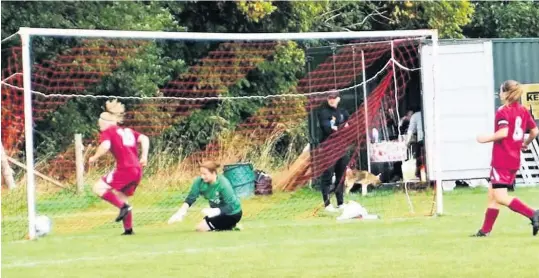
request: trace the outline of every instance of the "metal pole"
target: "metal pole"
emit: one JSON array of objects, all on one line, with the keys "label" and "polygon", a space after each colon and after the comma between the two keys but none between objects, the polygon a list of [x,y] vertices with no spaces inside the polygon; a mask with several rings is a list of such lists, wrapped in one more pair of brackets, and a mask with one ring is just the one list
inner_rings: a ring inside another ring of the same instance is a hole
[{"label": "metal pole", "polygon": [[[359,102],[357,88],[358,90],[357,82],[356,61],[356,56],[355,47],[353,46],[352,45],[353,63],[354,85],[355,108],[355,112],[358,110],[359,106]],[[361,169],[361,159],[360,142],[360,129],[359,124],[360,123],[356,124],[357,128],[357,144],[358,152],[357,150],[358,157],[357,159],[359,163],[358,163]]]},{"label": "metal pole", "polygon": [[336,90],[338,89],[337,84],[337,78],[336,69],[335,52],[335,46],[333,46],[331,47],[332,51],[333,69],[334,81],[334,89]]},{"label": "metal pole", "polygon": [[440,93],[439,86],[438,69],[438,60],[439,56],[438,47],[438,34],[436,30],[432,36],[432,40],[433,46],[432,50],[433,60],[433,65],[432,69],[433,73],[433,85],[434,91],[433,95],[434,111],[434,154],[434,165],[435,169],[436,189],[436,208],[437,215],[443,215],[443,205],[442,178],[440,158],[441,151],[440,147],[441,141],[440,133],[441,129],[440,124],[440,98],[438,94]]},{"label": "metal pole", "polygon": [[[396,73],[395,61],[394,46],[394,42],[392,39],[391,44],[391,55],[393,75],[394,87],[395,102],[396,108],[395,108],[397,116],[397,128],[400,121],[399,103],[398,94],[398,87]],[[398,128],[397,129],[398,135],[399,140],[401,136],[401,134],[400,129]]]},{"label": "metal pole", "polygon": [[364,52],[365,51],[361,50],[362,63],[362,67],[363,89],[363,102],[364,106],[365,124],[366,135],[367,157],[368,171],[371,172],[370,153],[370,138],[369,134],[370,134],[369,128],[368,117],[368,106],[367,91],[366,72],[365,63]]},{"label": "metal pole", "polygon": [[82,193],[84,190],[84,156],[83,151],[84,147],[82,141],[82,134],[75,134],[75,151],[76,171],[76,175],[77,189],[78,193]]},{"label": "metal pole", "polygon": [[425,29],[419,30],[364,31],[340,32],[313,32],[291,33],[214,33],[192,32],[174,32],[150,31],[101,30],[89,29],[68,29],[46,28],[35,28],[21,27],[18,33],[21,35],[52,36],[56,37],[113,38],[117,39],[121,38],[136,39],[149,39],[153,40],[158,39],[197,41],[265,41],[304,40],[323,39],[327,40],[338,39],[382,38],[397,37],[418,37],[431,36],[438,31]]},{"label": "metal pole", "polygon": [[30,240],[35,239],[36,237],[35,223],[36,219],[35,184],[34,161],[33,138],[33,123],[32,102],[31,79],[31,70],[32,64],[30,55],[31,39],[29,34],[21,34],[22,48],[23,77],[24,97],[24,111],[25,133],[26,166],[27,168],[27,193],[28,215],[28,221],[29,225],[28,236]]},{"label": "metal pole", "polygon": [[[315,115],[317,109],[310,109],[309,116],[311,120],[310,128],[311,136],[310,148],[309,152],[311,153],[310,157],[311,161],[312,173],[316,173],[316,162],[317,158],[313,150],[317,147],[316,141],[318,138],[317,134],[316,125],[317,118]],[[309,93],[313,92],[312,91],[312,86],[311,65],[312,57],[307,55],[307,73]],[[311,184],[311,189],[315,185],[314,181],[314,176],[310,178]],[[307,97],[307,105],[311,105],[312,98]],[[316,98],[316,96],[313,97]]]}]

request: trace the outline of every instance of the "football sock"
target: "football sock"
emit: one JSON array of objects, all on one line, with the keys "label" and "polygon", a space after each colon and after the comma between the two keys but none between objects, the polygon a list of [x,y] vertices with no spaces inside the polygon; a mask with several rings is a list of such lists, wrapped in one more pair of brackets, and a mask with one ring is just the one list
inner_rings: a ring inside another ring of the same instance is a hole
[{"label": "football sock", "polygon": [[482,232],[486,234],[486,233],[490,233],[496,220],[499,213],[499,209],[492,208],[488,208],[486,211],[484,220],[483,225],[481,229]]},{"label": "football sock", "polygon": [[102,196],[101,198],[106,201],[110,203],[118,208],[122,208],[124,206],[124,202],[119,199],[111,190],[107,190]]},{"label": "football sock", "polygon": [[530,218],[533,216],[534,212],[534,210],[526,205],[527,204],[522,203],[518,198],[514,198],[511,202],[508,207],[512,210],[528,218]]},{"label": "football sock", "polygon": [[123,220],[123,224],[124,230],[131,230],[132,228],[132,211],[128,211],[130,212],[125,216]]}]

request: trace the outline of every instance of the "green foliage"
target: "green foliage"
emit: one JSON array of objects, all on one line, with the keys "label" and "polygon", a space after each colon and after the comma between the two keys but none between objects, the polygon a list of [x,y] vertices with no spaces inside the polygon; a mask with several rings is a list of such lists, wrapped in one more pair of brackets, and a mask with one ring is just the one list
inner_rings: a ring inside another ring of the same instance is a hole
[{"label": "green foliage", "polygon": [[474,11],[472,4],[468,1],[463,0],[459,1],[445,1],[435,1],[413,2],[409,1],[401,2],[397,2],[391,1],[389,5],[391,18],[390,24],[399,29],[419,29],[423,28],[434,29],[438,29],[440,38],[459,38],[463,37],[461,28],[470,22]]},{"label": "green foliage", "polygon": [[[173,31],[184,29],[174,21],[173,16],[157,2],[151,2],[147,4],[129,1],[103,2],[88,1],[60,2],[2,2],[2,39],[18,31],[20,27],[53,28],[70,28],[125,30],[150,30]],[[75,39],[41,38],[37,37],[33,39],[32,51],[36,61],[52,58],[63,50],[80,43]],[[10,40],[3,48],[21,44],[16,40]]]},{"label": "green foliage", "polygon": [[438,2],[424,2],[423,12],[419,14],[420,19],[427,21],[429,28],[434,29],[438,29],[441,38],[462,38],[462,27],[469,23],[474,12],[473,8],[469,1],[440,1]]},{"label": "green foliage", "polygon": [[156,43],[149,43],[141,47],[124,62],[111,74],[104,77],[102,82],[93,90],[92,94],[108,95],[129,96],[148,97],[155,96],[159,86],[163,85],[173,77],[177,76],[186,70],[187,66],[183,60],[177,60],[167,57],[163,49],[159,47]]},{"label": "green foliage", "polygon": [[325,0],[320,1],[280,1],[275,3],[279,11],[279,12],[272,15],[273,16],[270,20],[279,24],[279,29],[283,29],[289,32],[300,32],[315,31],[319,23],[319,17],[328,7],[331,1]]},{"label": "green foliage", "polygon": [[[98,55],[90,60],[76,58],[73,64],[80,63],[85,71],[109,73],[109,69],[100,65],[120,64],[111,74],[106,74],[96,87],[87,87],[87,94],[131,96],[155,96],[158,88],[171,78],[185,71],[187,65],[176,53],[186,53],[182,43],[176,43],[176,47],[170,47],[169,43],[114,41],[110,42],[101,40],[64,40],[56,38],[35,38],[33,42],[32,52],[37,63],[43,59],[53,59],[57,55],[76,45],[91,48],[106,46],[120,50],[131,47],[134,51],[127,54],[127,59],[123,62],[110,55]],[[2,38],[17,31],[19,26],[38,27],[107,29],[130,30],[180,30],[172,15],[156,1],[145,5],[139,2],[53,2],[44,4],[40,2],[2,2]],[[72,100],[51,113],[42,121],[36,123],[36,143],[38,155],[57,153],[72,143],[73,133],[81,133],[88,139],[96,132],[97,117],[102,110],[102,101],[83,100]],[[135,103],[127,103],[128,108]],[[173,51],[170,56],[168,51]]]},{"label": "green foliage", "polygon": [[[209,2],[205,1],[189,2],[170,1],[161,3],[173,14],[176,21],[183,26],[186,26],[189,31],[208,32],[298,32],[313,31],[317,23],[317,17],[327,8],[329,1],[326,0],[322,1],[284,1],[260,2],[242,1],[235,3],[232,1],[225,1]],[[252,7],[259,7],[257,11]]]},{"label": "green foliage", "polygon": [[353,31],[372,30],[372,25],[370,12],[371,12],[377,8],[374,4],[367,1],[331,1],[324,11],[316,17],[319,31]]},{"label": "green foliage", "polygon": [[[149,43],[140,48],[138,52],[124,62],[114,71],[102,79],[96,87],[87,88],[87,94],[148,97],[155,96],[159,86],[163,85],[172,76],[176,76],[185,70],[186,66],[182,60],[173,60],[163,56],[163,50],[154,43]],[[82,133],[84,138],[92,138],[97,131],[97,118],[102,109],[104,101],[88,99],[73,99],[50,114],[36,126],[37,134],[36,138],[38,154],[53,153],[60,151],[72,142],[73,134]],[[123,102],[129,110],[141,102],[124,100]]]},{"label": "green foliage", "polygon": [[[220,133],[233,130],[239,123],[253,114],[268,102],[258,99],[248,100],[214,102],[206,103],[206,109],[196,110],[188,117],[169,129],[162,139],[166,142],[162,145],[164,149],[180,151],[189,153],[199,149],[206,145]],[[289,93],[302,75],[305,61],[304,53],[294,41],[277,45],[275,54],[271,59],[263,62],[254,70],[250,71],[246,77],[230,87],[223,95],[232,96],[264,95]],[[181,151],[172,146],[182,146]]]},{"label": "green foliage", "polygon": [[246,1],[242,0],[236,2],[238,9],[252,21],[257,22],[261,19],[272,13],[276,9],[275,5],[274,7],[271,2],[259,1]]},{"label": "green foliage", "polygon": [[[215,2],[197,1],[181,1],[147,2],[131,1],[109,2],[2,2],[2,39],[14,33],[22,26],[53,28],[76,28],[130,30],[191,31],[206,32],[278,32],[345,31],[438,28],[442,37],[462,37],[461,27],[469,23],[475,6],[466,1],[417,2],[405,1],[324,1],[219,1]],[[219,48],[219,44],[212,42],[168,41],[148,41],[132,45],[133,52],[125,55],[125,60],[118,60],[113,56],[104,55],[91,63],[75,60],[86,70],[107,73],[94,87],[88,87],[85,94],[155,97],[159,87],[185,73],[188,67],[200,63],[198,59]],[[241,96],[292,93],[297,82],[304,74],[305,55],[302,47],[304,43],[315,44],[326,44],[327,42],[307,42],[283,43],[276,46],[274,55],[265,61],[255,63],[257,67],[232,86],[228,86],[213,68],[207,67],[197,74],[202,77],[198,85],[225,90],[224,96]],[[191,152],[202,148],[220,132],[232,132],[239,123],[256,113],[259,108],[271,102],[260,100],[212,101],[171,127],[162,138],[164,148]],[[96,132],[96,119],[104,102],[86,99],[82,101],[73,100],[62,106],[36,125],[38,153],[51,153],[60,151],[71,143],[73,133],[83,133],[87,138]],[[469,27],[478,33],[513,35],[533,35],[536,25],[537,16],[525,17],[510,20],[511,14],[528,14],[537,15],[537,4],[530,2],[520,3],[484,3],[476,4],[478,11]],[[75,46],[91,47],[114,44],[106,41],[50,38],[34,38],[32,52],[36,62],[51,59]],[[136,101],[127,101],[127,110],[141,104]],[[301,128],[296,131],[288,130],[290,139],[301,133]],[[118,63],[112,70],[98,65]],[[7,44],[2,44],[3,48],[20,43],[12,40]],[[488,18],[497,18],[492,23]]]},{"label": "green foliage", "polygon": [[302,151],[304,147],[309,143],[309,138],[307,121],[301,121],[300,123],[294,125],[290,128],[286,129],[277,141],[275,142],[274,151],[272,154],[273,160],[272,162],[275,164],[275,168],[286,167],[292,164],[297,157]]},{"label": "green foliage", "polygon": [[470,37],[479,38],[510,38],[533,37],[539,37],[539,3],[535,1],[508,1],[492,2],[488,1],[475,3],[475,13],[471,23],[464,28],[465,34]]},{"label": "green foliage", "polygon": [[328,6],[324,7],[324,12],[315,17],[318,30],[325,31],[351,31],[374,30],[415,29],[438,29],[441,37],[453,38],[462,37],[462,32],[461,28],[470,22],[473,11],[473,6],[467,1],[424,1],[420,2],[404,1],[388,1],[384,2],[372,1],[332,1]]},{"label": "green foliage", "polygon": [[263,25],[258,22],[253,21],[239,9],[237,4],[232,1],[219,1],[215,2],[199,1],[192,2],[176,1],[169,1],[160,3],[171,12],[177,22],[186,27],[188,31],[193,32],[250,32],[261,31]]},{"label": "green foliage", "polygon": [[74,134],[81,133],[84,138],[91,138],[97,130],[97,122],[99,114],[101,110],[99,103],[88,99],[75,99],[59,107],[48,115],[45,120],[37,122],[35,128],[35,134],[36,156],[42,158],[59,152],[72,143]]}]

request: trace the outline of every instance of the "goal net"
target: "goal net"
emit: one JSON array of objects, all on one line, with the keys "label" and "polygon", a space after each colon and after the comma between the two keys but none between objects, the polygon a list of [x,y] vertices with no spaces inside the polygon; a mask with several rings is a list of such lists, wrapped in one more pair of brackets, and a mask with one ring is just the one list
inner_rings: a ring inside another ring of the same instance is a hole
[{"label": "goal net", "polygon": [[[91,233],[101,229],[121,228],[121,224],[113,222],[117,210],[91,192],[93,184],[114,168],[114,159],[109,153],[92,166],[87,161],[99,144],[97,120],[107,100],[116,99],[125,104],[127,112],[123,125],[148,135],[151,140],[149,163],[144,170],[144,177],[132,200],[135,227],[160,228],[184,200],[192,181],[198,174],[198,164],[204,160],[214,160],[225,166],[225,173],[242,199],[244,226],[276,224],[295,225],[301,221],[332,221],[339,215],[325,212],[320,191],[322,175],[342,159],[349,168],[381,175],[383,184],[369,187],[366,193],[355,189],[345,196],[345,202],[354,200],[382,219],[432,215],[435,211],[434,189],[426,184],[393,180],[401,168],[398,159],[374,158],[385,150],[409,157],[398,125],[411,106],[420,102],[421,78],[421,70],[419,51],[422,45],[433,33],[428,31],[274,34],[223,34],[27,29],[31,34],[29,43],[2,48],[2,130],[2,144],[15,172],[16,188],[2,187],[2,238],[8,241],[34,235],[29,227],[37,214],[52,218],[55,234]],[[333,92],[340,92],[340,106],[350,114],[346,127],[342,126],[325,141],[321,142],[318,112]],[[272,178],[272,190],[255,190],[255,170],[263,171]],[[208,204],[200,197],[183,225],[190,225],[202,217],[198,211]],[[23,58],[26,48],[29,54],[27,67]],[[81,134],[82,145],[74,139],[76,134]]]}]

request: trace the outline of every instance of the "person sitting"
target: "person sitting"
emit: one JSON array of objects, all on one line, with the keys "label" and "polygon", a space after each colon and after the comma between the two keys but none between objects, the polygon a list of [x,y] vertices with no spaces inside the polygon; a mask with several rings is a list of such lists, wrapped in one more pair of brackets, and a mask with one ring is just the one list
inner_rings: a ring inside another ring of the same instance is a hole
[{"label": "person sitting", "polygon": [[188,208],[192,206],[200,195],[209,201],[210,208],[206,208],[202,209],[202,214],[206,217],[196,226],[196,230],[200,232],[217,231],[234,230],[242,217],[242,210],[240,201],[227,178],[222,175],[217,173],[217,169],[221,166],[217,163],[212,161],[207,161],[200,164],[200,176],[195,179],[189,193],[180,209],[169,219],[168,223],[171,224],[175,222],[182,221],[187,212]]}]

